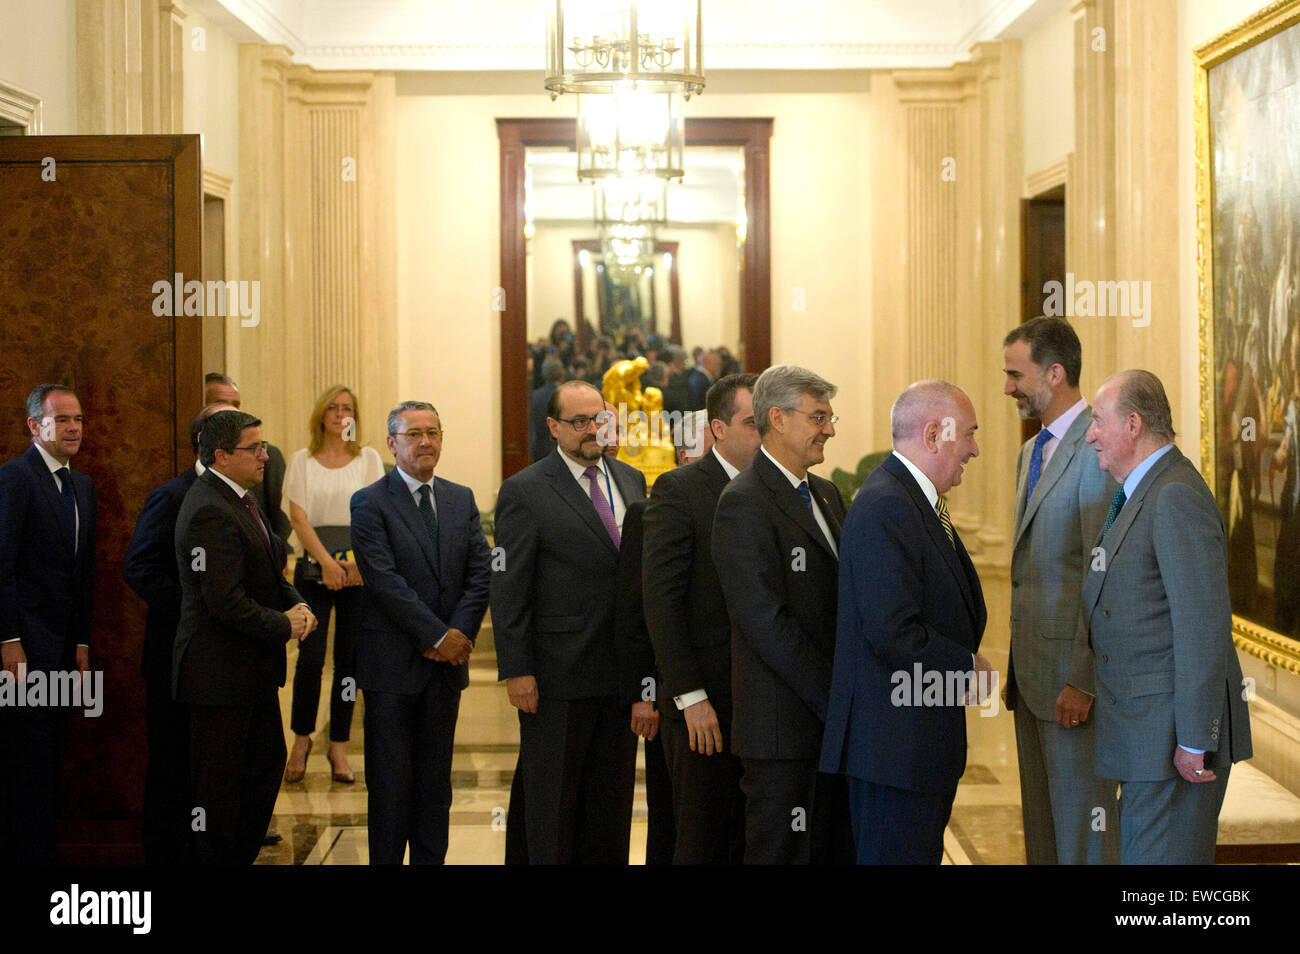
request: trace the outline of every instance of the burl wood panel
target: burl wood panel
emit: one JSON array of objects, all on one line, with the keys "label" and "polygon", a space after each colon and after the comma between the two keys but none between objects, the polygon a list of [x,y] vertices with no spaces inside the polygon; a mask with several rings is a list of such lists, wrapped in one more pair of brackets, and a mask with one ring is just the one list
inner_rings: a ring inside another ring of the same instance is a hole
[{"label": "burl wood panel", "polygon": [[[29,390],[43,382],[61,382],[76,390],[85,418],[83,445],[72,465],[95,479],[98,509],[91,668],[104,670],[103,715],[89,719],[79,710],[70,716],[61,789],[60,849],[65,861],[117,862],[139,860],[139,823],[146,763],[143,681],[139,673],[146,607],[122,581],[123,559],[137,518],[150,491],[174,475],[191,456],[177,441],[201,402],[199,318],[155,317],[153,283],[180,273],[200,280],[201,168],[197,135],[172,137],[57,137],[0,139],[0,422],[0,459],[8,460],[27,450],[23,406]],[[46,156],[54,158],[54,182],[41,178]]]}]

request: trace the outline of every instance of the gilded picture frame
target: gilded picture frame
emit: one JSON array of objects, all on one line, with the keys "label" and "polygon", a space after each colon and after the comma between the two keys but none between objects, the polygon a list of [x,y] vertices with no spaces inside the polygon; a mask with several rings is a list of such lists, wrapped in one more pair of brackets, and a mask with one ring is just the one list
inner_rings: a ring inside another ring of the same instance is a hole
[{"label": "gilded picture frame", "polygon": [[1300,0],[1278,0],[1194,51],[1201,453],[1203,475],[1219,502],[1229,537],[1229,573],[1233,599],[1233,639],[1239,649],[1290,672],[1300,674],[1300,645],[1296,598],[1300,597],[1300,515],[1297,511],[1297,421],[1300,410],[1300,194],[1300,103],[1290,92],[1300,84]]}]

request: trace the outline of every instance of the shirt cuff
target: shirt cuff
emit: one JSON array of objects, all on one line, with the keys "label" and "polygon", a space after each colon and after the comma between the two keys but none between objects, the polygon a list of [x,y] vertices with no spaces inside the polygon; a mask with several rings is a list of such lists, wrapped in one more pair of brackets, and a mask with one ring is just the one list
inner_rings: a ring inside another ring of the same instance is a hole
[{"label": "shirt cuff", "polygon": [[678,710],[683,710],[689,706],[708,699],[706,690],[702,688],[673,697]]},{"label": "shirt cuff", "polygon": [[1204,754],[1206,750],[1193,748],[1181,745],[1178,747],[1189,753],[1199,755]]},{"label": "shirt cuff", "polygon": [[444,633],[440,638],[435,641],[434,648],[439,648],[441,644],[449,633],[450,632],[450,628],[444,632]]},{"label": "shirt cuff", "polygon": [[21,642],[21,637],[14,637],[13,638],[7,639],[0,641],[0,643],[10,643]]}]

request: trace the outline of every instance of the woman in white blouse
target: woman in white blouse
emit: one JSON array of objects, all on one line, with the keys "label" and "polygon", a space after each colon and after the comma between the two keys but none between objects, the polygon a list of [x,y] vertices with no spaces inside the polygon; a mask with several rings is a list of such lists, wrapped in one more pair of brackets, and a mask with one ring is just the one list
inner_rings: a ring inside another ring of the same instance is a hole
[{"label": "woman in white blouse", "polygon": [[330,706],[330,745],[328,755],[334,781],[354,782],[345,749],[350,733],[356,691],[354,661],[364,603],[361,577],[350,551],[350,502],[352,494],[384,476],[382,460],[373,448],[360,445],[358,400],[346,386],[328,388],[317,401],[310,420],[310,445],[292,455],[283,486],[293,530],[305,551],[298,560],[293,583],[319,620],[317,629],[300,643],[293,684],[291,727],[295,737],[285,770],[286,782],[302,780],[315,726],[331,608],[337,610],[334,639],[334,670]]}]

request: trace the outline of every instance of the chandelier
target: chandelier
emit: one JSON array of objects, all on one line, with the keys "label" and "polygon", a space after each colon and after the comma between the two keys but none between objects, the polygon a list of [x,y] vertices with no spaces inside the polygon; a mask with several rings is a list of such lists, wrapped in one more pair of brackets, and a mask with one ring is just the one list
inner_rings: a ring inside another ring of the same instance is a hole
[{"label": "chandelier", "polygon": [[578,95],[577,127],[578,178],[595,179],[610,176],[633,177],[650,176],[679,179],[684,175],[685,132],[679,97],[671,93],[653,93],[635,89],[628,86],[608,95]]},{"label": "chandelier", "polygon": [[645,92],[678,92],[687,98],[703,90],[705,83],[702,70],[701,0],[557,0],[548,12],[546,86],[554,98],[563,92],[610,93],[629,82]]},{"label": "chandelier", "polygon": [[602,250],[606,263],[628,267],[652,262],[656,243],[656,228],[649,224],[634,225],[622,224],[613,224],[599,227],[599,234]]},{"label": "chandelier", "polygon": [[598,226],[619,224],[632,225],[648,224],[667,225],[667,180],[656,177],[622,177],[612,176],[598,179],[594,190],[595,202],[594,220]]}]

